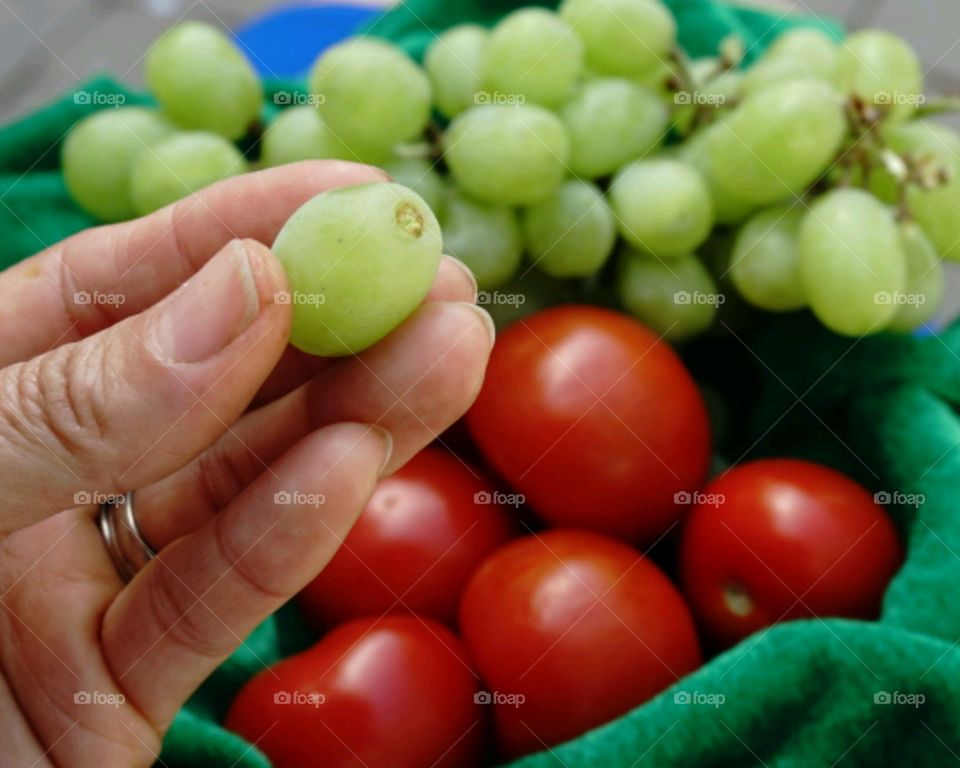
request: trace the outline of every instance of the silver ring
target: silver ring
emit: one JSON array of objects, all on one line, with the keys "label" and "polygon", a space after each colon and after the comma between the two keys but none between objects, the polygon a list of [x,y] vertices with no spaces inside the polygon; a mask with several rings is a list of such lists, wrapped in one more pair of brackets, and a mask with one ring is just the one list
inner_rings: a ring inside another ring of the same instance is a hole
[{"label": "silver ring", "polygon": [[155,556],[155,552],[146,542],[140,532],[134,512],[133,491],[115,498],[112,502],[101,504],[97,519],[97,524],[107,550],[119,575],[125,582],[129,582]]}]

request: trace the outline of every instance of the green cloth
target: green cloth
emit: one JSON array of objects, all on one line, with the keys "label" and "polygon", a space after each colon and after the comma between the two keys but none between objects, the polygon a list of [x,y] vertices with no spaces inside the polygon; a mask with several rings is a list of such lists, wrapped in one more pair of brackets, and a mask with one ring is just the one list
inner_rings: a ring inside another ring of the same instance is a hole
[{"label": "green cloth", "polygon": [[[706,340],[688,349],[687,358],[700,378],[725,397],[730,422],[738,425],[720,445],[723,455],[800,455],[823,460],[855,476],[875,490],[924,496],[923,505],[894,510],[909,547],[906,563],[888,590],[881,621],[818,620],[788,623],[744,641],[635,711],[574,741],[517,763],[518,768],[602,768],[759,765],[782,768],[895,765],[936,766],[953,763],[960,754],[960,654],[960,605],[955,596],[960,573],[960,326],[930,339],[879,337],[856,343],[833,336],[803,314],[760,323],[732,338]],[[5,244],[1,268],[94,223],[71,203],[58,170],[58,143],[77,119],[94,109],[70,96],[16,124],[0,129],[0,236]],[[172,768],[265,768],[270,763],[258,750],[216,725],[237,689],[263,666],[308,646],[314,640],[290,605],[260,626],[239,650],[198,691],[177,718],[165,742],[162,761]],[[811,20],[775,16],[704,0],[668,0],[678,20],[682,45],[694,56],[713,54],[724,36],[739,34],[754,57],[782,30]],[[491,23],[519,4],[502,0],[415,0],[388,13],[370,28],[419,56],[435,32],[463,20]],[[106,78],[87,83],[82,90],[124,94],[129,104],[149,101]]]}]

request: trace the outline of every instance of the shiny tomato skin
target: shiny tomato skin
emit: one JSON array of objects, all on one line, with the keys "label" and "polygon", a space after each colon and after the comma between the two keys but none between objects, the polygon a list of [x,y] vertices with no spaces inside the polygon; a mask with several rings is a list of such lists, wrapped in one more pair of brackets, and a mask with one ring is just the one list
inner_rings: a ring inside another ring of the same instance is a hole
[{"label": "shiny tomato skin", "polygon": [[634,708],[699,666],[701,657],[693,622],[681,595],[658,568],[629,545],[594,533],[567,529],[555,529],[513,541],[486,560],[467,586],[461,605],[461,633],[492,698],[496,737],[501,755],[514,757],[569,740]]},{"label": "shiny tomato skin", "polygon": [[321,628],[362,616],[398,612],[434,617],[451,625],[455,623],[460,594],[470,576],[485,557],[512,537],[515,526],[510,511],[496,501],[495,489],[481,474],[448,452],[435,448],[426,448],[392,476],[381,480],[343,545],[322,572],[297,597],[298,606],[312,623]]},{"label": "shiny tomato skin", "polygon": [[700,626],[716,647],[725,648],[763,628],[782,620],[819,616],[836,616],[869,619],[878,617],[885,588],[903,560],[902,548],[890,518],[867,490],[841,473],[811,462],[788,459],[769,459],[750,462],[730,469],[707,486],[690,512],[681,538],[680,559],[681,582]]},{"label": "shiny tomato skin", "polygon": [[588,529],[641,544],[650,544],[679,520],[687,507],[677,503],[678,493],[695,491],[704,481],[710,462],[710,431],[705,403],[690,375],[673,350],[646,327],[622,314],[601,308],[572,305],[545,310],[510,326],[497,340],[481,393],[467,416],[468,428],[485,459],[547,522],[555,526]]},{"label": "shiny tomato skin", "polygon": [[269,757],[275,768],[419,768],[433,764],[441,768],[468,768],[481,762],[487,730],[485,709],[474,701],[479,683],[461,643],[444,625],[412,616],[393,616],[380,619],[361,619],[339,626],[308,651],[284,660],[253,678],[236,696],[225,721],[226,727],[248,739]]}]

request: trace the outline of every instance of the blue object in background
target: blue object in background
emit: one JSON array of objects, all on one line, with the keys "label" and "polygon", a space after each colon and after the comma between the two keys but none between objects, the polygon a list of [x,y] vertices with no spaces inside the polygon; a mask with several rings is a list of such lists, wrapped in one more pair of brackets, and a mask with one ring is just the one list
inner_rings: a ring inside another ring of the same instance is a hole
[{"label": "blue object in background", "polygon": [[287,6],[271,10],[236,29],[235,35],[242,45],[256,54],[249,58],[264,79],[298,78],[305,74],[322,50],[351,35],[382,13],[382,9],[350,5],[324,5],[320,6]]}]

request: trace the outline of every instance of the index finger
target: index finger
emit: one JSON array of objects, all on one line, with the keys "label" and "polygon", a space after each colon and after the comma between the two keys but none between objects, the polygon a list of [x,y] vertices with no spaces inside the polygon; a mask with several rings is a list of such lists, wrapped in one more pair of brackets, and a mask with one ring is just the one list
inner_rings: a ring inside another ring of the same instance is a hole
[{"label": "index finger", "polygon": [[283,224],[300,205],[319,193],[332,188],[385,180],[387,176],[377,168],[341,161],[308,161],[230,178],[139,220],[89,229],[51,247],[0,274],[0,367],[26,360],[62,344],[77,341],[154,305],[194,274],[228,242],[234,239],[254,239],[270,246]]}]

